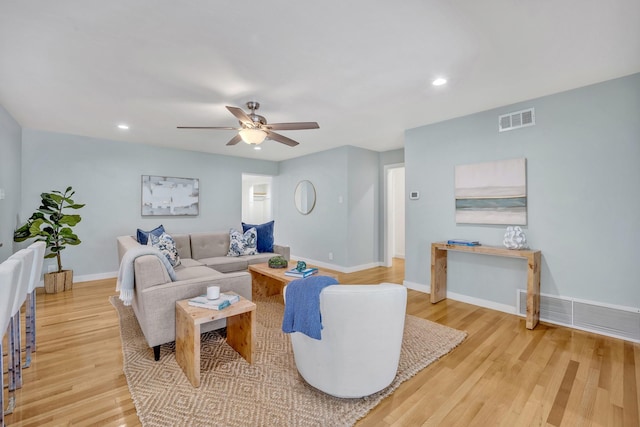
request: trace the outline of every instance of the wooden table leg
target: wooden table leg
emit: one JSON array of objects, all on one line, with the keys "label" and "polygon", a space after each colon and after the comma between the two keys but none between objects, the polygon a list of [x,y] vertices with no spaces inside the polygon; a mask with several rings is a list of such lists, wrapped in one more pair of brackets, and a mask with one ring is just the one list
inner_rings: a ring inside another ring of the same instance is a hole
[{"label": "wooden table leg", "polygon": [[192,317],[187,313],[178,305],[176,305],[176,360],[193,386],[200,387],[200,325],[195,323]]},{"label": "wooden table leg", "polygon": [[431,303],[436,303],[446,298],[447,282],[447,251],[438,249],[435,245],[432,244],[431,257],[431,284],[430,297]]},{"label": "wooden table leg", "polygon": [[254,344],[255,324],[256,320],[255,315],[255,309],[247,312],[243,313],[227,318],[227,343],[239,353],[248,363],[253,363],[254,355]]},{"label": "wooden table leg", "polygon": [[534,329],[539,322],[540,308],[540,276],[541,252],[536,252],[527,258],[528,262],[527,293],[526,320],[526,329]]},{"label": "wooden table leg", "polygon": [[260,273],[251,271],[252,281],[252,294],[254,298],[257,296],[262,296],[267,297],[275,295],[281,294],[284,287],[285,283],[276,279],[260,274]]}]

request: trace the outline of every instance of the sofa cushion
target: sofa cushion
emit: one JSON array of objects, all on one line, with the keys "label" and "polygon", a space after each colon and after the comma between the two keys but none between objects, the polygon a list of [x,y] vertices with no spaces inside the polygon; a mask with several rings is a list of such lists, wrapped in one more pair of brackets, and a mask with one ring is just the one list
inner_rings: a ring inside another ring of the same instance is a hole
[{"label": "sofa cushion", "polygon": [[178,253],[183,262],[185,258],[192,258],[191,253],[191,247],[190,238],[188,234],[171,234],[171,236],[175,242]]},{"label": "sofa cushion", "polygon": [[257,232],[257,247],[258,253],[262,253],[273,252],[274,236],[274,220],[266,223],[257,225],[242,223],[243,232],[245,232],[251,228],[256,228]]},{"label": "sofa cushion", "polygon": [[275,253],[262,253],[260,254],[246,256],[242,258],[246,258],[248,265],[263,263],[267,263],[270,258],[279,255]]},{"label": "sofa cushion", "polygon": [[255,228],[251,228],[244,233],[241,232],[231,227],[229,234],[230,236],[230,244],[227,256],[235,257],[247,255],[253,255],[257,254],[257,232]]},{"label": "sofa cushion", "polygon": [[248,257],[230,257],[224,256],[222,257],[214,257],[202,259],[197,260],[204,264],[208,267],[212,268],[222,273],[232,272],[246,270],[248,267]]},{"label": "sofa cushion", "polygon": [[[181,258],[181,267],[189,268],[191,267],[204,266],[204,264],[196,260],[189,258]],[[181,268],[179,267],[175,269],[177,271],[178,268]]]},{"label": "sofa cushion", "polygon": [[147,245],[148,241],[149,235],[152,234],[159,237],[161,234],[165,232],[165,231],[162,224],[152,230],[148,231],[145,231],[138,228],[137,231],[137,240],[140,244],[145,245]]},{"label": "sofa cushion", "polygon": [[184,268],[180,268],[175,271],[178,280],[186,280],[198,278],[209,277],[215,278],[224,276],[224,274],[213,269],[203,266],[196,266],[194,267]]},{"label": "sofa cushion", "polygon": [[190,235],[191,241],[191,254],[193,259],[199,260],[214,257],[226,256],[229,248],[229,244],[230,240],[228,232],[223,232],[221,233],[195,233]]},{"label": "sofa cushion", "polygon": [[172,267],[179,266],[181,261],[177,250],[175,242],[171,236],[166,233],[162,233],[159,237],[153,234],[149,234],[148,238],[148,245],[152,246],[158,249],[165,255]]}]

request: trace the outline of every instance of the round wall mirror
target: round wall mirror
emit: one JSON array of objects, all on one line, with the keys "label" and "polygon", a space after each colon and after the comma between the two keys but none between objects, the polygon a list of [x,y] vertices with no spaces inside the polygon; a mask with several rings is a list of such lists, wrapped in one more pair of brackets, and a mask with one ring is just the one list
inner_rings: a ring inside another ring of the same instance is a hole
[{"label": "round wall mirror", "polygon": [[296,187],[294,195],[294,202],[297,209],[301,214],[306,215],[310,213],[313,209],[315,205],[316,200],[316,196],[315,189],[312,183],[308,180],[300,181]]}]

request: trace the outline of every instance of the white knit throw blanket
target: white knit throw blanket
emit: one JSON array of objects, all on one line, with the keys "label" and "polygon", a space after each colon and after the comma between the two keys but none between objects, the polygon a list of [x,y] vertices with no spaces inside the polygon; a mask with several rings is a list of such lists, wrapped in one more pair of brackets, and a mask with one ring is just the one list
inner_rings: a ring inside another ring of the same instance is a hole
[{"label": "white knit throw blanket", "polygon": [[176,280],[175,271],[164,254],[158,249],[153,246],[141,246],[131,248],[125,252],[121,262],[117,278],[116,291],[120,292],[119,298],[125,306],[131,305],[134,293],[134,263],[136,258],[145,255],[154,255],[160,259],[165,267],[172,281]]}]

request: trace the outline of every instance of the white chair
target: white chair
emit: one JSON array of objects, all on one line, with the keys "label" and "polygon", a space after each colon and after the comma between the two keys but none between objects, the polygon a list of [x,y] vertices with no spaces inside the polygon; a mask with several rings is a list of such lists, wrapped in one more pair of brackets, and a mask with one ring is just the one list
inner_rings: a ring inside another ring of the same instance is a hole
[{"label": "white chair", "polygon": [[12,317],[12,312],[13,304],[19,281],[19,276],[22,269],[22,260],[5,260],[0,266],[0,426],[4,426],[4,370],[3,362],[4,358],[2,357],[4,336]]},{"label": "white chair", "polygon": [[[22,262],[17,283],[16,292],[14,296],[11,314],[9,342],[9,391],[10,393],[22,387],[21,343],[20,318],[20,310],[27,297],[34,258],[34,251],[29,249],[22,249],[9,257],[9,260],[18,260]],[[15,397],[11,394],[7,413],[11,413],[15,405]]]},{"label": "white chair", "polygon": [[387,387],[393,380],[397,372],[403,335],[406,309],[406,287],[396,284],[385,283],[378,285],[332,285],[324,288],[320,294],[320,309],[322,320],[321,340],[317,340],[299,332],[290,333],[296,366],[301,376],[312,386],[330,395],[342,398],[356,398],[370,395]]},{"label": "white chair", "polygon": [[40,279],[46,247],[45,241],[32,243],[27,249],[34,251],[34,258],[31,271],[27,300],[25,319],[26,345],[26,352],[24,368],[28,368],[31,364],[32,352],[36,352],[36,288],[40,282]]}]

